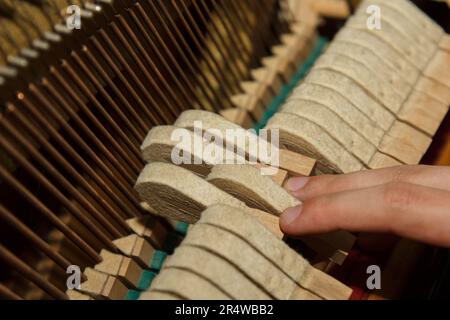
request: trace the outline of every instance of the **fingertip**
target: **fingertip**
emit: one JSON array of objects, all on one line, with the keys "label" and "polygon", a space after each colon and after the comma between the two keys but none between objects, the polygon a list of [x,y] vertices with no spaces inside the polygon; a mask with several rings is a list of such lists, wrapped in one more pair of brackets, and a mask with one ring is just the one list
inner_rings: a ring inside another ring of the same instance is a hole
[{"label": "fingertip", "polygon": [[309,181],[309,177],[293,177],[295,178],[291,178],[286,182],[285,187],[286,190],[292,193],[298,192],[300,190],[304,188]]},{"label": "fingertip", "polygon": [[298,205],[298,206],[290,208],[289,208],[283,212],[283,213],[280,217],[280,229],[287,233],[292,233],[293,230],[296,229],[297,224],[296,222],[299,218],[301,215],[303,207],[302,205]]}]

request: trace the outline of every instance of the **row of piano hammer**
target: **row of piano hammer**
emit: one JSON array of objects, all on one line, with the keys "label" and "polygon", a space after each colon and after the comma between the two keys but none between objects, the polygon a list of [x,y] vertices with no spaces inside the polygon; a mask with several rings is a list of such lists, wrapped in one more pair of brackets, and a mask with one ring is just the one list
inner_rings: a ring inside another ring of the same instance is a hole
[{"label": "row of piano hammer", "polygon": [[[281,240],[277,217],[283,210],[299,203],[280,187],[287,176],[346,172],[419,162],[447,111],[450,100],[450,40],[439,27],[407,1],[365,1],[339,34],[302,84],[296,89],[282,109],[270,121],[267,128],[281,130],[280,171],[271,178],[260,175],[260,166],[207,164],[178,167],[170,163],[170,155],[176,144],[170,137],[176,128],[187,128],[193,135],[194,121],[202,121],[203,128],[238,128],[238,126],[216,115],[200,111],[188,111],[182,114],[173,126],[155,127],[148,135],[142,146],[143,158],[149,162],[136,183],[136,189],[150,212],[195,224],[172,256],[164,264],[162,270],[149,287],[149,258],[143,259],[148,265],[139,264],[129,249],[120,256],[103,253],[105,261],[84,273],[88,276],[80,291],[70,291],[71,297],[84,298],[199,299],[347,299],[351,293],[350,289],[314,267]],[[303,239],[306,244],[335,263],[342,263],[355,240],[353,235],[342,232]],[[367,30],[365,10],[370,3],[381,7],[381,30]],[[236,109],[250,113],[254,120],[261,116],[261,110],[248,102]],[[270,88],[279,77],[273,76],[263,87]],[[265,91],[261,89],[251,94],[262,97]],[[318,159],[316,163],[302,154]],[[192,159],[202,156],[193,152]],[[143,237],[129,236],[142,241]]]},{"label": "row of piano hammer", "polygon": [[[287,148],[319,160],[315,173],[344,173],[366,169],[373,169],[403,164],[417,164],[424,155],[447,112],[450,102],[450,37],[434,22],[409,1],[368,0],[362,2],[355,14],[351,17],[316,63],[312,71],[294,91],[278,113],[269,121],[267,128],[281,129],[281,144]],[[375,4],[380,10],[380,29],[370,29],[367,22],[373,18],[366,10]]]},{"label": "row of piano hammer", "polygon": [[[160,222],[152,216],[126,221],[136,234],[113,241],[119,251],[114,253],[105,250],[101,252],[102,262],[84,271],[87,280],[81,283],[80,288],[66,291],[71,299],[175,299],[179,298],[196,299],[259,299],[348,298],[350,290],[332,278],[311,266],[307,261],[281,241],[282,235],[279,229],[277,216],[286,208],[299,203],[282,189],[281,185],[289,176],[310,174],[315,166],[315,160],[286,150],[280,150],[280,170],[271,178],[261,176],[259,169],[267,165],[224,166],[208,164],[177,167],[171,164],[170,156],[177,143],[171,139],[173,131],[184,126],[193,130],[193,121],[200,121],[208,128],[242,128],[218,115],[201,111],[186,111],[173,126],[163,126],[152,128],[142,146],[143,158],[150,163],[144,170],[136,187],[143,199],[142,207],[151,213],[191,223],[211,216],[219,228],[198,222],[168,260],[163,250],[169,234]],[[245,82],[240,84],[246,93],[232,98],[238,108],[225,111],[224,116],[249,127],[261,117],[265,107],[292,75],[308,54],[315,42],[315,22],[292,25],[293,33],[282,38],[284,44],[273,48],[275,55],[264,59],[263,67],[252,71],[255,82]],[[343,262],[346,253],[342,251],[337,252],[333,239],[312,237],[308,240],[314,248],[318,246],[324,249],[317,260],[328,260],[329,256],[339,263]],[[246,252],[247,261],[259,260],[262,266],[266,265],[264,272],[240,261],[242,257],[237,252]],[[227,227],[242,233],[243,242],[232,232],[221,231],[221,220],[225,229],[229,221],[234,223]],[[239,195],[245,195],[246,187],[250,194],[244,198],[226,192],[234,189],[233,184],[240,189]],[[344,247],[349,250],[353,244],[354,236],[346,237]],[[234,178],[246,176],[247,184],[239,186]],[[240,266],[254,274],[249,276],[239,271]],[[204,180],[214,170],[216,176],[214,180]],[[195,246],[195,241],[212,246],[200,248]],[[256,183],[259,194],[254,194],[250,189]],[[261,239],[269,242],[273,246],[261,246]],[[235,284],[229,290],[223,287],[227,282]],[[270,286],[265,289],[263,284],[272,278]],[[325,292],[328,285],[335,287],[330,293]],[[154,279],[163,265],[165,271]],[[205,229],[210,239],[205,241]],[[219,279],[219,284],[207,280]],[[223,243],[225,247],[215,247],[219,243]],[[223,181],[225,191],[220,188]],[[193,158],[203,155],[192,154]],[[247,206],[246,201],[254,202]],[[208,212],[201,213],[206,207]],[[220,255],[227,254],[228,259]],[[274,199],[271,192],[277,195]]]}]

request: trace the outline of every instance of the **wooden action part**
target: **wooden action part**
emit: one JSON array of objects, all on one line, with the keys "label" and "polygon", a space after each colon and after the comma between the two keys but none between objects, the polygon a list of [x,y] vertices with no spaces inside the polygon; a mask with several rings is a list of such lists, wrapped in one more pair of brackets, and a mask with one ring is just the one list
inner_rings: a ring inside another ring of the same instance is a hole
[{"label": "wooden action part", "polygon": [[84,274],[88,279],[80,285],[80,291],[96,298],[98,297],[100,298],[114,300],[123,300],[128,292],[128,288],[117,278],[115,277],[90,268],[85,268]]},{"label": "wooden action part", "polygon": [[250,114],[252,118],[255,122],[259,122],[263,118],[266,107],[261,99],[257,95],[245,93],[237,95],[230,97],[235,107],[246,110]]},{"label": "wooden action part", "polygon": [[66,291],[66,293],[70,300],[80,300],[84,301],[89,300],[93,300],[95,299],[87,294],[84,294],[78,291],[71,289],[70,289]]},{"label": "wooden action part", "polygon": [[135,234],[147,240],[154,248],[158,249],[162,249],[167,238],[168,233],[166,228],[158,221],[153,217],[149,215],[142,217],[138,218],[134,218],[126,220],[127,225],[132,229]]},{"label": "wooden action part", "polygon": [[227,120],[231,122],[239,125],[245,129],[248,129],[253,128],[253,121],[250,116],[247,110],[236,108],[229,108],[231,109],[222,110],[219,114]]},{"label": "wooden action part", "polygon": [[[121,252],[123,255],[130,257],[139,264],[141,268],[150,269],[156,269],[153,264],[153,260],[158,253],[164,253],[162,252],[157,252],[153,246],[147,241],[143,238],[135,234],[133,234],[126,237],[114,240],[113,242]],[[159,268],[159,266],[156,267]]]},{"label": "wooden action part", "polygon": [[95,266],[95,270],[114,276],[118,278],[130,289],[136,290],[138,289],[145,290],[140,285],[141,276],[144,270],[133,260],[131,258],[124,256],[120,254],[114,254],[106,250],[102,250],[100,254],[103,260]]}]

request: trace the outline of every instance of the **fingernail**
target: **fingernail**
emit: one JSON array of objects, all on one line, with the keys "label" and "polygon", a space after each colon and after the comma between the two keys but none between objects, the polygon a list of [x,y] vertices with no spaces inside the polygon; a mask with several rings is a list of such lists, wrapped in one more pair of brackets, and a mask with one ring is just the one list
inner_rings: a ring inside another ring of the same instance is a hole
[{"label": "fingernail", "polygon": [[286,183],[285,186],[285,187],[289,192],[293,192],[297,191],[301,189],[306,185],[309,180],[309,177],[297,177],[289,179]]},{"label": "fingernail", "polygon": [[302,211],[302,205],[298,205],[300,206],[293,207],[286,210],[284,212],[281,216],[280,219],[282,224],[284,225],[288,225],[295,221],[300,215]]}]

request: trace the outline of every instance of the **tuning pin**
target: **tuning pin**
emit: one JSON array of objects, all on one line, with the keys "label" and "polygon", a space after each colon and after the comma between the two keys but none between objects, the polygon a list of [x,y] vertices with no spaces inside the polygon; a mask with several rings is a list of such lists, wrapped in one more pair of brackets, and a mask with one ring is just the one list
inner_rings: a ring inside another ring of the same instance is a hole
[{"label": "tuning pin", "polygon": [[126,7],[125,3],[121,0],[96,0],[96,2],[100,4],[104,12],[110,16],[108,17],[110,17],[123,11]]},{"label": "tuning pin", "polygon": [[109,0],[97,0],[96,3],[96,5],[100,7],[102,12],[106,17],[110,17],[114,15],[116,11],[116,8],[114,2],[116,2],[117,1]]}]

